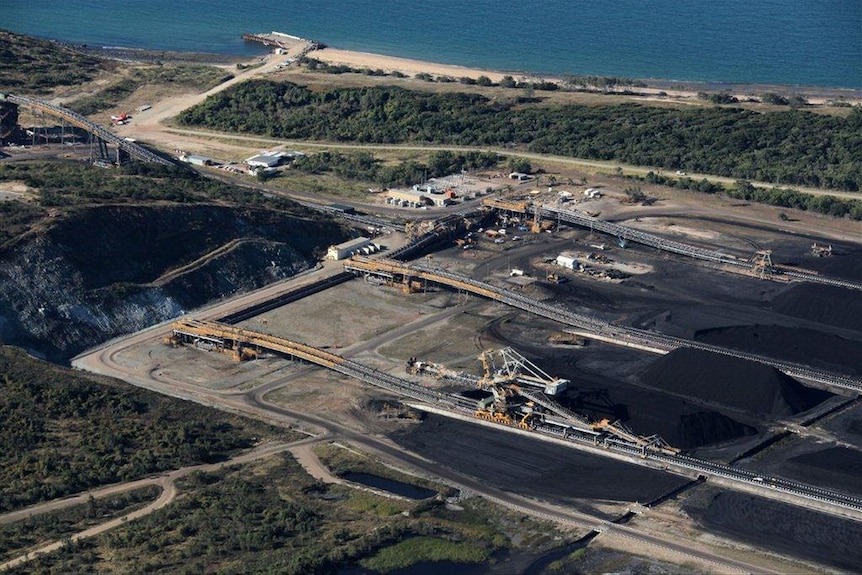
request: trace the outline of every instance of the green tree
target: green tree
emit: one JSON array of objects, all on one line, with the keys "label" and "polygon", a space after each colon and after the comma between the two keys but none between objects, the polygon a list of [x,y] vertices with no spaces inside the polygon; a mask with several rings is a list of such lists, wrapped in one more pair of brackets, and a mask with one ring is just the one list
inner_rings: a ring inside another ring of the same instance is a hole
[{"label": "green tree", "polygon": [[518,172],[528,174],[532,173],[532,166],[529,160],[525,158],[519,157],[511,157],[508,163],[509,167],[512,172]]}]

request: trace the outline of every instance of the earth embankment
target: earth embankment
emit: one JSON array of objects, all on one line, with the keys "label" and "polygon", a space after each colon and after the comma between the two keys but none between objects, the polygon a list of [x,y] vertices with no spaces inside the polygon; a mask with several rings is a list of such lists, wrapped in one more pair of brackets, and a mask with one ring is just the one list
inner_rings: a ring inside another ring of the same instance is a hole
[{"label": "earth embankment", "polygon": [[76,209],[52,222],[45,230],[30,234],[0,254],[0,342],[25,347],[54,361],[64,361],[84,349],[118,335],[142,329],[219,298],[254,289],[311,268],[328,245],[346,240],[349,231],[330,220],[310,219],[277,210],[213,204],[150,204],[131,206],[102,205]]}]

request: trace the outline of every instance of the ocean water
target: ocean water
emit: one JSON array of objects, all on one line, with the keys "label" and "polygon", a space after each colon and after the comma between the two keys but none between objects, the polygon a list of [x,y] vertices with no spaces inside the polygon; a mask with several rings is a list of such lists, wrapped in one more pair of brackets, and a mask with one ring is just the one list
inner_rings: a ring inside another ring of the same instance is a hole
[{"label": "ocean water", "polygon": [[248,55],[259,54],[263,48],[241,41],[242,32],[281,31],[341,48],[519,73],[578,74],[718,82],[803,85],[862,89],[862,0],[563,0],[376,0],[127,0],[119,3],[90,0],[0,0],[0,28],[42,37],[96,45]]}]

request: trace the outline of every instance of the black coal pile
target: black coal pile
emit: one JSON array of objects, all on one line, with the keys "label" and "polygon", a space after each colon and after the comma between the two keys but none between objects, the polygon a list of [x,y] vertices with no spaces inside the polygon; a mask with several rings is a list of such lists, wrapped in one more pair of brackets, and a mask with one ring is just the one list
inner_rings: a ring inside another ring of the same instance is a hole
[{"label": "black coal pile", "polygon": [[857,450],[838,446],[797,456],[790,459],[782,464],[779,474],[785,477],[836,489],[845,492],[858,494],[862,493],[862,454]]},{"label": "black coal pile", "polygon": [[843,328],[862,331],[862,298],[857,291],[831,286],[825,286],[806,283],[799,284],[780,294],[771,303],[772,309],[780,314]]},{"label": "black coal pile", "polygon": [[710,530],[758,546],[805,560],[811,560],[851,572],[858,572],[862,561],[862,523],[788,505],[784,503],[735,492],[720,492],[704,501],[690,500],[684,507],[686,512],[700,524]]},{"label": "black coal pile", "polygon": [[[656,434],[673,446],[682,449],[690,449],[737,439],[742,437],[756,434],[757,430],[718,412],[710,410],[675,397],[669,397],[661,393],[648,390],[619,388],[611,390],[590,388],[579,382],[578,388],[571,390],[556,398],[561,404],[593,421],[604,419],[619,421],[636,433],[645,436]],[[601,397],[612,399],[614,403],[604,403],[596,400]]]},{"label": "black coal pile", "polygon": [[804,328],[794,328],[775,325],[744,325],[696,331],[695,337],[697,341],[804,364],[822,369],[841,373],[856,374],[862,373],[862,342],[848,339],[823,331]]},{"label": "black coal pile", "polygon": [[501,489],[550,501],[573,502],[579,499],[602,499],[616,501],[649,501],[689,482],[685,478],[563,446],[493,428],[430,414],[425,419],[422,425],[413,426],[392,436],[395,442],[421,455]]},{"label": "black coal pile", "polygon": [[692,398],[719,404],[756,414],[765,414],[777,416],[793,415],[808,410],[832,396],[828,392],[808,388],[774,368],[754,362],[695,349],[680,348],[654,361],[639,377],[647,385]]},{"label": "black coal pile", "polygon": [[857,291],[831,286],[822,286],[814,284],[799,284],[780,294],[772,302],[772,309],[781,314],[862,332],[862,299]]},{"label": "black coal pile", "polygon": [[813,269],[818,271],[822,274],[854,281],[862,281],[862,251],[855,251],[851,253],[847,253],[848,248],[839,248],[836,249],[836,255],[830,257],[818,258],[809,258],[803,263],[803,267]]}]

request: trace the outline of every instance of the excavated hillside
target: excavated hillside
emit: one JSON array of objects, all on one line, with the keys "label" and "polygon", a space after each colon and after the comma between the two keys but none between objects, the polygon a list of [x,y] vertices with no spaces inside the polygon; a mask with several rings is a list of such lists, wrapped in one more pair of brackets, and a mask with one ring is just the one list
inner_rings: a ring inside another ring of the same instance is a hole
[{"label": "excavated hillside", "polygon": [[348,229],[301,207],[283,202],[274,207],[244,205],[195,197],[193,202],[176,203],[167,201],[77,205],[59,210],[53,209],[47,217],[30,222],[28,229],[14,240],[0,244],[0,342],[20,346],[54,361],[62,362],[89,347],[116,336],[141,329],[217,299],[253,289],[313,267],[328,246],[351,237]]}]

